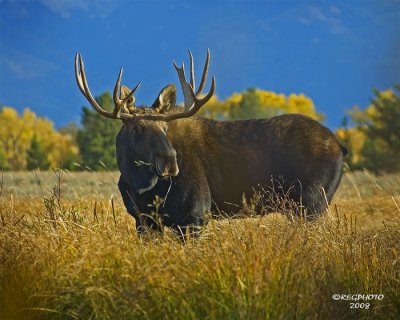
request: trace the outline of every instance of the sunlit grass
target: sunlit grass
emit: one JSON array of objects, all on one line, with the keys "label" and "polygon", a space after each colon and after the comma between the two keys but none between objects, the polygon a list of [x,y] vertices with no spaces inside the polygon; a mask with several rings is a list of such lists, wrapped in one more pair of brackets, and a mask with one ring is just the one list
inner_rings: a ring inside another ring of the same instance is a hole
[{"label": "sunlit grass", "polygon": [[[53,173],[4,173],[0,203],[0,319],[291,319],[340,319],[344,318],[365,319],[400,318],[400,176],[395,175],[377,178],[366,173],[347,175],[334,202],[324,216],[311,223],[288,219],[280,214],[242,219],[212,220],[198,240],[188,240],[184,246],[170,231],[163,236],[136,237],[134,220],[126,213],[116,187],[117,173],[64,173],[59,194],[57,187],[57,176]],[[369,310],[350,309],[350,301],[334,301],[332,294],[358,294],[384,294],[384,300],[356,301],[370,303]]]}]

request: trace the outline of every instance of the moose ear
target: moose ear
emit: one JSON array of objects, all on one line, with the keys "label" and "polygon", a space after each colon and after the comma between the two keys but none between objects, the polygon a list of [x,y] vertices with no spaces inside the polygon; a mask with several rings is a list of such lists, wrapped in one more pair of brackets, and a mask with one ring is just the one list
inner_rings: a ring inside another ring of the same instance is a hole
[{"label": "moose ear", "polygon": [[[135,109],[135,99],[133,95],[127,100],[126,107],[129,110],[123,110],[126,112],[133,113]],[[130,88],[124,85],[122,85],[120,91],[120,99],[124,99],[131,91]]]},{"label": "moose ear", "polygon": [[153,107],[157,112],[164,113],[168,111],[176,105],[176,86],[173,84],[169,84],[161,90],[158,96],[152,105],[152,109]]}]

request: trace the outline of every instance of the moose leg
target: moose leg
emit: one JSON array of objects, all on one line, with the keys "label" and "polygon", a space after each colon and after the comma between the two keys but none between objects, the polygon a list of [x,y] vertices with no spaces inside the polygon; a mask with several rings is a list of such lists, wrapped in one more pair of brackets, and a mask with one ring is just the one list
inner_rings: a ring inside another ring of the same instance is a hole
[{"label": "moose leg", "polygon": [[198,238],[201,234],[202,230],[202,226],[194,225],[181,226],[177,225],[173,227],[173,228],[176,234],[178,235],[180,240],[181,240],[184,244],[186,239],[193,238],[191,239]]},{"label": "moose leg", "polygon": [[135,199],[134,194],[128,184],[123,180],[121,175],[118,183],[118,187],[122,197],[125,206],[129,214],[135,218],[136,224],[136,229],[139,235],[145,233],[148,229],[161,232],[160,226],[150,219],[143,216],[140,210],[135,203]]},{"label": "moose leg", "polygon": [[312,186],[308,186],[305,191],[303,195],[303,206],[307,210],[305,218],[310,221],[314,220],[317,216],[325,210],[328,204],[322,187],[318,185],[314,185]]},{"label": "moose leg", "polygon": [[[203,227],[207,224],[210,213],[211,205],[208,195],[206,195],[205,199],[194,201],[196,207],[192,209],[187,208],[189,213],[179,219],[175,220],[178,221],[172,226],[174,230],[179,237],[184,243],[186,238],[196,238],[200,236],[202,232]],[[193,203],[190,204],[193,205]]]},{"label": "moose leg", "polygon": [[[170,225],[183,242],[188,237],[195,238],[201,235],[201,230],[207,223],[210,215],[211,207],[211,194],[208,185],[205,180],[200,174],[196,184],[190,183],[177,183],[171,190],[170,198],[168,200],[166,204],[166,211],[169,215]],[[179,201],[181,199],[186,199],[183,202]]]}]

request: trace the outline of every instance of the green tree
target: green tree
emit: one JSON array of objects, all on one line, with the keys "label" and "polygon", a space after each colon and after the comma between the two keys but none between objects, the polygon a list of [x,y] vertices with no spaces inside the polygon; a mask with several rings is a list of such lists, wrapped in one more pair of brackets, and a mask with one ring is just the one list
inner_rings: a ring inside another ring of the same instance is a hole
[{"label": "green tree", "polygon": [[38,139],[36,135],[34,135],[31,141],[30,147],[27,151],[27,169],[30,170],[38,169],[45,170],[49,168],[50,167],[50,163],[47,157],[47,155],[42,145]]},{"label": "green tree", "polygon": [[62,134],[62,135],[70,137],[71,141],[76,141],[79,129],[78,125],[74,122],[71,122],[66,125],[66,126],[59,128],[58,132]]},{"label": "green tree", "polygon": [[238,104],[232,105],[230,111],[230,115],[231,119],[245,119],[260,118],[264,117],[263,107],[260,99],[257,93],[255,88],[250,88],[244,92],[241,100]]},{"label": "green tree", "polygon": [[[115,150],[115,142],[116,136],[121,127],[121,122],[116,120],[106,119],[96,112],[86,107],[83,107],[82,112],[82,128],[78,130],[77,137],[77,141],[82,159],[83,165],[93,170],[104,169],[104,165],[108,169],[113,169],[117,168]],[[111,93],[107,92],[95,99],[105,110],[113,110],[113,105]]]},{"label": "green tree", "polygon": [[372,100],[372,108],[370,108],[369,115],[366,121],[362,125],[364,131],[367,138],[362,152],[366,160],[365,167],[377,173],[382,172],[393,172],[400,171],[400,94],[400,85],[396,85],[394,89],[381,92],[374,90],[375,97]]}]

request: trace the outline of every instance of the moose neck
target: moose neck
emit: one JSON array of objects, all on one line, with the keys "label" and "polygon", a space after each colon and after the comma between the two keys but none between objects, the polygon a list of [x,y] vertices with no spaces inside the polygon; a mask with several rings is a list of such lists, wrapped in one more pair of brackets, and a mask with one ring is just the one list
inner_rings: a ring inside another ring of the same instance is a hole
[{"label": "moose neck", "polygon": [[[208,177],[220,176],[224,171],[229,170],[236,174],[245,173],[244,170],[248,165],[247,158],[240,156],[243,150],[250,156],[252,151],[247,148],[257,140],[257,135],[262,136],[257,130],[253,130],[253,124],[261,120],[227,121],[220,121],[198,117],[187,118],[169,122],[169,127],[168,136],[172,144],[178,153],[178,160],[184,162],[180,166],[199,161],[202,161],[202,166],[208,172],[205,172]],[[263,134],[264,141],[268,138]],[[254,164],[260,160],[254,159]]]}]

